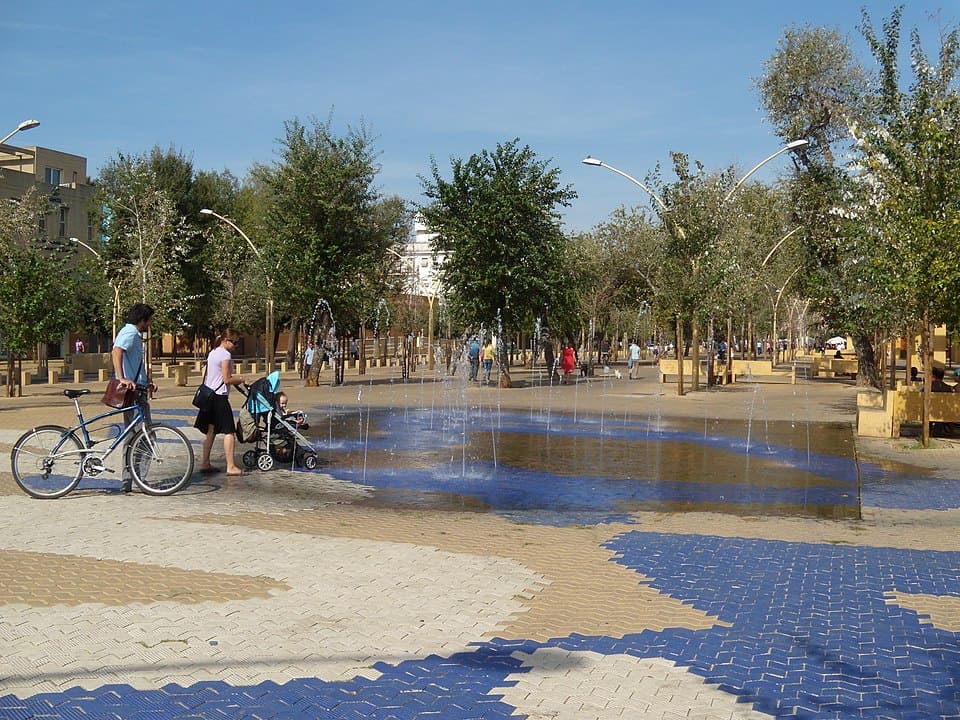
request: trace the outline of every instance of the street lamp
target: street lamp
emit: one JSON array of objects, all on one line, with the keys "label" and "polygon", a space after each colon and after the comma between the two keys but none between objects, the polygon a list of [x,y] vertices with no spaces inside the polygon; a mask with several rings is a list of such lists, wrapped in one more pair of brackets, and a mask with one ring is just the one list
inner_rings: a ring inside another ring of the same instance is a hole
[{"label": "street lamp", "polygon": [[669,210],[662,199],[646,185],[625,172],[602,161],[589,155],[581,161],[584,164],[599,167],[604,167],[622,176],[637,185],[655,201],[666,214]]},{"label": "street lamp", "polygon": [[[120,286],[109,274],[109,270],[105,268],[107,276],[108,283],[113,291],[114,297],[112,315],[112,337],[116,339],[117,331],[117,318],[119,310],[119,296]],[[98,260],[103,261],[102,255],[91,246],[75,237],[72,237],[68,239],[74,243],[83,247],[95,256]]]},{"label": "street lamp", "polygon": [[807,139],[793,140],[758,163],[743,176],[739,179],[735,185],[725,197],[722,203],[726,203],[745,181],[764,165],[784,153],[808,145]]},{"label": "street lamp", "polygon": [[[274,301],[271,295],[266,301],[265,358],[268,373],[273,371],[274,365]],[[235,230],[246,242],[258,259],[262,258],[261,253],[246,234],[232,221],[208,208],[203,208],[199,212],[204,215],[209,215],[217,218]],[[268,276],[268,285],[272,286],[272,281]]]},{"label": "street lamp", "polygon": [[[784,153],[808,145],[808,140],[801,139],[790,142],[759,162],[737,181],[734,186],[723,199],[721,206],[725,205],[745,181],[767,163]],[[598,159],[589,156],[581,162],[593,166],[604,167],[626,178],[638,186],[656,202],[664,213],[663,220],[669,218],[669,210],[661,198],[644,184],[626,173]],[[683,381],[682,356],[678,347],[678,363],[679,367],[678,380],[678,394],[683,395]],[[685,238],[683,228],[671,222],[681,239]],[[694,376],[695,387],[698,382],[698,374]],[[728,317],[728,336],[730,333],[730,323]],[[730,337],[728,337],[728,353],[730,350]],[[694,353],[696,354],[696,342],[694,342]],[[696,324],[693,330],[696,334]],[[696,267],[693,271],[696,275]]]},{"label": "street lamp", "polygon": [[21,122],[14,130],[10,132],[1,139],[0,140],[0,145],[4,144],[9,139],[18,132],[34,128],[40,125],[40,121],[35,119],[29,119]]}]

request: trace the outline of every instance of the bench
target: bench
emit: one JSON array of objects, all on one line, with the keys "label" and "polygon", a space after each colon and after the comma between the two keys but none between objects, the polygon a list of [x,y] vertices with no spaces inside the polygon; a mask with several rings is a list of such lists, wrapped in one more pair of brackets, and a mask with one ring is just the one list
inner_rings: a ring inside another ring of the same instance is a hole
[{"label": "bench", "polygon": [[[668,383],[668,376],[677,377],[679,372],[679,363],[677,359],[673,358],[665,358],[661,357],[658,364],[660,375],[660,383]],[[692,359],[683,359],[683,371],[685,379],[692,378],[693,374]],[[706,374],[705,361],[701,361],[700,378],[702,382],[706,382]]]},{"label": "bench", "polygon": [[830,357],[814,357],[812,374],[816,377],[832,378],[838,375],[847,375],[852,378],[856,378],[858,371],[858,359],[855,357],[846,357],[842,358]]},{"label": "bench", "polygon": [[[769,360],[747,360],[733,359],[731,367],[731,382],[735,383],[738,378],[781,377],[790,377],[792,384],[796,382],[795,366],[785,370],[773,370]],[[678,372],[678,360],[671,358],[661,358],[659,362],[661,376],[660,381],[666,384],[668,376],[676,377]],[[717,383],[723,383],[726,376],[727,365],[723,364],[716,364],[714,370],[714,375]],[[692,363],[690,359],[684,359],[684,378],[692,377]],[[706,383],[707,373],[707,360],[701,360],[700,380]]]},{"label": "bench", "polygon": [[[732,369],[731,382],[736,382],[738,378],[754,379],[764,377],[790,377],[792,385],[796,383],[796,370],[794,364],[788,369],[774,369],[769,359],[748,360],[732,359]],[[718,375],[725,375],[726,366],[720,365],[717,370]]]},{"label": "bench", "polygon": [[[923,394],[918,387],[903,385],[894,390],[875,391],[865,390],[858,393],[857,408],[857,430],[859,435],[866,437],[885,437],[896,438],[900,436],[901,426],[905,424],[919,424],[922,420]],[[930,393],[929,404],[929,422],[960,423],[960,393],[940,393]]]}]

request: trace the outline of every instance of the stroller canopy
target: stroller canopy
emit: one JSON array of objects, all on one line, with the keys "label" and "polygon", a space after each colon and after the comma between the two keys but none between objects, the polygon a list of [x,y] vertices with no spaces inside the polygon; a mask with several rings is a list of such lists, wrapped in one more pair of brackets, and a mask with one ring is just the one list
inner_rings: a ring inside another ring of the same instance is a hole
[{"label": "stroller canopy", "polygon": [[255,416],[259,414],[271,411],[274,407],[276,400],[276,395],[279,388],[280,380],[280,375],[278,371],[274,371],[266,376],[255,381],[250,387],[247,402],[247,408],[251,414]]}]

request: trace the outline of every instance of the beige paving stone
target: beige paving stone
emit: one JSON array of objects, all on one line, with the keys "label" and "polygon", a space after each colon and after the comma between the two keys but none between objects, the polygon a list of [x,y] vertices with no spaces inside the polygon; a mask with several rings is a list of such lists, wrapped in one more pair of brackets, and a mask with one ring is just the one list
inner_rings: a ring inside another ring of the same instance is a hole
[{"label": "beige paving stone", "polygon": [[960,632],[960,598],[952,596],[936,596],[925,594],[911,594],[900,592],[890,592],[885,595],[891,599],[887,601],[905,608],[917,612],[920,616],[920,623],[929,624],[939,629],[955,633]]},{"label": "beige paving stone", "polygon": [[575,633],[621,637],[626,634],[669,627],[709,628],[719,620],[650,588],[637,573],[611,561],[615,554],[600,547],[601,543],[632,526],[607,526],[584,528],[565,528],[515,524],[491,514],[454,513],[449,522],[439,527],[430,516],[421,512],[342,507],[284,514],[237,513],[228,518],[198,515],[187,518],[192,522],[235,523],[258,529],[307,531],[328,537],[351,537],[437,547],[450,552],[493,555],[514,559],[543,577],[545,582],[525,589],[524,593],[513,596],[526,607],[493,633],[503,638],[545,640]]},{"label": "beige paving stone", "polygon": [[[698,677],[666,660],[658,658],[639,658],[623,655],[603,655],[589,651],[565,651],[544,647],[529,654],[517,652],[513,654],[529,670],[512,674],[507,679],[517,684],[495,688],[494,692],[502,695],[505,702],[517,708],[514,714],[535,717],[586,720],[613,718],[653,718],[664,719],[674,717],[701,720],[720,718],[740,720],[762,720],[771,716],[738,703],[734,696],[707,685]],[[610,673],[624,678],[624,691],[611,695],[596,691]]]}]

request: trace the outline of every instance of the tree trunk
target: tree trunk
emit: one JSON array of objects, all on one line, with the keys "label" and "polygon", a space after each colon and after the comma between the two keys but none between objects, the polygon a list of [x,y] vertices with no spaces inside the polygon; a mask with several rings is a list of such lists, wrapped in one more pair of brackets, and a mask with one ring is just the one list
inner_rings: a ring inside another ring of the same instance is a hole
[{"label": "tree trunk", "polygon": [[869,335],[861,333],[852,335],[854,346],[857,353],[858,361],[857,378],[856,385],[862,387],[871,387],[882,390],[882,378],[879,374],[874,345],[872,339]]},{"label": "tree trunk", "polygon": [[707,351],[707,386],[708,388],[715,384],[714,371],[714,361],[716,354],[713,341],[714,335],[714,321],[712,315],[708,322]]},{"label": "tree trunk", "polygon": [[542,341],[544,357],[544,361],[547,369],[549,380],[552,383],[554,379],[555,369],[555,359],[552,340],[548,338]]},{"label": "tree trunk", "polygon": [[366,347],[365,324],[361,322],[359,326],[358,349],[358,375],[365,375],[366,367]]},{"label": "tree trunk", "polygon": [[897,337],[892,337],[889,342],[889,366],[888,370],[889,374],[889,390],[896,390],[897,385],[896,378],[897,356]]},{"label": "tree trunk", "polygon": [[300,317],[292,317],[290,323],[290,331],[289,331],[286,355],[287,362],[292,366],[296,361],[298,353],[298,345],[300,329]]},{"label": "tree trunk", "polygon": [[930,411],[930,400],[932,389],[932,358],[931,329],[927,314],[925,314],[921,327],[921,354],[924,372],[922,401],[921,424],[921,440],[923,448],[928,448],[930,444],[930,425],[929,421]]},{"label": "tree trunk", "polygon": [[726,362],[724,383],[729,384],[733,382],[733,362],[734,354],[733,323],[732,316],[728,316],[727,321],[726,341],[727,345],[726,352]]},{"label": "tree trunk", "polygon": [[692,368],[691,385],[691,391],[698,391],[700,386],[699,379],[699,373],[700,355],[699,348],[700,344],[699,337],[699,324],[694,316],[691,325],[691,364]]},{"label": "tree trunk", "polygon": [[905,329],[905,335],[904,336],[906,344],[905,355],[905,364],[904,379],[905,383],[910,381],[910,374],[914,345],[914,329],[908,325]]},{"label": "tree trunk", "polygon": [[498,365],[499,383],[499,387],[508,389],[513,387],[510,372],[509,354],[507,344],[503,339],[509,335],[503,332],[498,339],[496,348]]},{"label": "tree trunk", "polygon": [[678,363],[678,369],[677,392],[678,396],[682,396],[685,394],[684,387],[684,374],[683,359],[684,361],[683,344],[684,340],[682,322],[681,318],[678,315],[676,325],[676,342],[675,353]]}]

